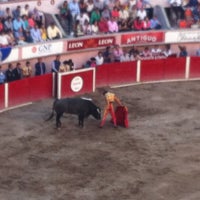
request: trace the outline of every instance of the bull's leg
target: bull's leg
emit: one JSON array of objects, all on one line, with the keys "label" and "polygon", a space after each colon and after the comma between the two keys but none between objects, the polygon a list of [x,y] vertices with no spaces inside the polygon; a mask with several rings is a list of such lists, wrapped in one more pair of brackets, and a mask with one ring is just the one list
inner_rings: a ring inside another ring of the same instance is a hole
[{"label": "bull's leg", "polygon": [[79,114],[78,118],[79,122],[79,126],[83,128],[84,126],[84,115]]},{"label": "bull's leg", "polygon": [[59,128],[61,127],[61,123],[60,119],[63,114],[64,113],[57,113],[56,118],[56,127]]}]

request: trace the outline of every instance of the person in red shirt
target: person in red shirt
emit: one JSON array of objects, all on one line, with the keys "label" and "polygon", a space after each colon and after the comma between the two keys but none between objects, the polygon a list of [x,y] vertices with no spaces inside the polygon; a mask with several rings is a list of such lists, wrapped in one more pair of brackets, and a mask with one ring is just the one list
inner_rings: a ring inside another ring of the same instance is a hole
[{"label": "person in red shirt", "polygon": [[136,31],[141,31],[143,28],[143,24],[142,20],[138,17],[137,16],[135,20],[134,18],[133,25],[133,29]]},{"label": "person in red shirt", "polygon": [[106,18],[102,17],[101,17],[100,21],[98,23],[99,31],[102,33],[108,33],[109,31],[108,24],[108,20]]}]

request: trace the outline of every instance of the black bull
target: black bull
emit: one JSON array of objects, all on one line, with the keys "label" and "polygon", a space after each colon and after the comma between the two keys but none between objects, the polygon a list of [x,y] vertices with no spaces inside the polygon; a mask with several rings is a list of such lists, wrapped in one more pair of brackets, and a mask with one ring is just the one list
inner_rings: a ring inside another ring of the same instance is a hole
[{"label": "black bull", "polygon": [[61,123],[60,119],[64,113],[74,114],[78,115],[78,123],[80,127],[83,127],[84,125],[84,118],[86,118],[90,115],[92,115],[95,119],[100,120],[101,118],[101,109],[98,107],[90,100],[82,98],[66,98],[57,100],[54,101],[51,116],[45,121],[52,119],[54,115],[54,111],[56,114],[56,126],[57,128],[61,127]]}]

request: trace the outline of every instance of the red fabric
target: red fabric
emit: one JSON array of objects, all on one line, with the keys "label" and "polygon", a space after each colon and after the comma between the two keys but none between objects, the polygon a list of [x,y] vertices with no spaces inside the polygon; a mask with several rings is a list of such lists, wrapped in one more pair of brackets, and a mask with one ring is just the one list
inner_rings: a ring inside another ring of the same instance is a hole
[{"label": "red fabric", "polygon": [[128,111],[126,106],[117,106],[115,110],[116,121],[117,125],[123,126],[127,128],[128,128],[129,124],[128,119]]}]

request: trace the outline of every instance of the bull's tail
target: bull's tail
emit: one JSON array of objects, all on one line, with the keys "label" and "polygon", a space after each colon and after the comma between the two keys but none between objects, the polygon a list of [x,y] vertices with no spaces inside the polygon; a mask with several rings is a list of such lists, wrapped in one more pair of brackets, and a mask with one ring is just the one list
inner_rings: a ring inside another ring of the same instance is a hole
[{"label": "bull's tail", "polygon": [[56,99],[53,104],[52,111],[51,115],[46,119],[45,120],[45,121],[49,121],[50,120],[54,117],[55,109],[55,105],[58,100],[59,99]]}]

